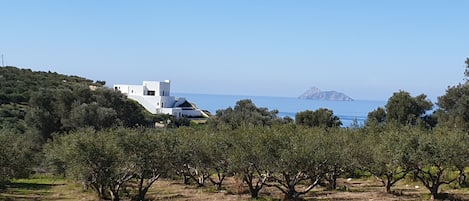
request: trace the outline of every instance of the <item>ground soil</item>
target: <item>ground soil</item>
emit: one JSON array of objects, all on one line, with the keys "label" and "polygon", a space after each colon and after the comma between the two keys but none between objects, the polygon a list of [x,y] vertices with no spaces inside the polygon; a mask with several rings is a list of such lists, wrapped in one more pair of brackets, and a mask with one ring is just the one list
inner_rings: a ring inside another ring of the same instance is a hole
[{"label": "ground soil", "polygon": [[[417,182],[405,181],[400,182],[393,188],[394,194],[385,193],[382,184],[371,178],[367,179],[339,179],[338,190],[331,191],[321,187],[317,187],[307,194],[303,196],[304,200],[329,200],[334,201],[347,200],[357,201],[361,200],[368,201],[400,201],[429,200],[430,197],[428,191]],[[227,178],[223,190],[217,190],[214,186],[198,187],[194,185],[184,185],[181,181],[162,179],[154,183],[147,195],[148,200],[196,201],[213,201],[217,200],[238,201],[251,200],[246,186],[240,184],[233,178]],[[29,184],[27,182],[12,184],[7,189],[0,192],[0,200],[15,200],[26,201],[49,200],[64,201],[79,200],[83,201],[88,200],[92,201],[97,200],[92,192],[82,190],[81,185],[63,180],[58,180],[42,184],[37,182]],[[442,189],[446,197],[444,200],[469,200],[469,190],[465,189],[452,189],[445,185]],[[261,191],[259,200],[283,200],[283,194],[277,189],[273,187],[266,187]]]}]

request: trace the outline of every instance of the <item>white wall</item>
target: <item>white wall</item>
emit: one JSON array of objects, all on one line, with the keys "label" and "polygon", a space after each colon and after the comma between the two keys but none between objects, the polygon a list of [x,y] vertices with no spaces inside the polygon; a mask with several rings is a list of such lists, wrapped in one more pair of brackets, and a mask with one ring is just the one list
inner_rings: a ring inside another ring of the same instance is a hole
[{"label": "white wall", "polygon": [[170,82],[168,81],[166,82],[160,82],[160,87],[159,92],[160,96],[170,96]]},{"label": "white wall", "polygon": [[164,82],[152,81],[143,81],[143,84],[146,88],[145,93],[147,89],[148,90],[154,91],[156,92],[155,95],[158,96],[170,96],[170,81],[168,80]]},{"label": "white wall", "polygon": [[153,103],[148,102],[148,100],[143,97],[145,96],[134,95],[130,95],[127,97],[136,101],[141,105],[148,111],[153,114],[156,114],[157,112],[157,110],[156,105],[152,104]]},{"label": "white wall", "polygon": [[137,85],[129,85],[128,94],[131,95],[143,95],[144,93],[143,86]]},{"label": "white wall", "polygon": [[161,97],[161,101],[163,104],[163,108],[173,108],[175,106],[176,100],[174,96],[159,96]]},{"label": "white wall", "polygon": [[139,95],[143,95],[143,86],[139,85],[128,85],[116,84],[115,86],[114,84],[114,89],[116,89],[120,91],[121,93],[129,95],[132,94]]}]

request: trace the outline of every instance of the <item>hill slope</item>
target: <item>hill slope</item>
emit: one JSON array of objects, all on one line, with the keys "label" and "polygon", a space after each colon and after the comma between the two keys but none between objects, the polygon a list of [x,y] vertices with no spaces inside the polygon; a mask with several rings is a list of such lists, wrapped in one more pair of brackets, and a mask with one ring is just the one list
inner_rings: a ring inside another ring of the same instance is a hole
[{"label": "hill slope", "polygon": [[88,79],[76,76],[71,76],[50,72],[35,72],[29,69],[22,69],[14,67],[0,67],[0,130],[2,129],[17,133],[23,133],[27,131],[40,132],[43,137],[47,138],[52,132],[64,132],[75,129],[86,127],[92,127],[96,129],[100,129],[118,125],[129,126],[144,125],[148,123],[143,109],[136,103],[128,99],[121,94],[103,86],[106,82],[102,81],[94,81]]}]

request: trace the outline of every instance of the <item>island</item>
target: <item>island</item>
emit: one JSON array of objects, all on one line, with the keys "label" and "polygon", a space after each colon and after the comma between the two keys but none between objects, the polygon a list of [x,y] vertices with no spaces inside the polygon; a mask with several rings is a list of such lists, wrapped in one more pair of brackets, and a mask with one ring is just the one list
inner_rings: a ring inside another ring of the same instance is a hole
[{"label": "island", "polygon": [[298,97],[299,99],[318,100],[337,101],[353,101],[353,99],[345,94],[340,92],[334,91],[322,91],[318,88],[316,87],[312,87],[308,89],[308,90]]}]

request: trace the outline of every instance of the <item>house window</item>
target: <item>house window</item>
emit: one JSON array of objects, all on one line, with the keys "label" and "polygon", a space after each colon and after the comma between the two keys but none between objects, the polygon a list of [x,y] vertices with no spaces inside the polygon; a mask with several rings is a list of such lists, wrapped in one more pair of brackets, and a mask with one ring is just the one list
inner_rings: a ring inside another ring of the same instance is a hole
[{"label": "house window", "polygon": [[152,96],[156,95],[155,94],[155,91],[147,91],[147,95]]}]

